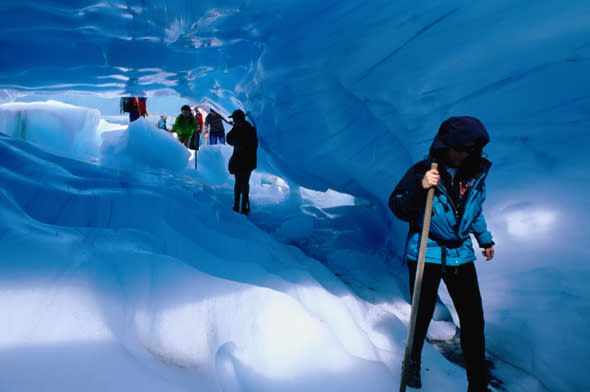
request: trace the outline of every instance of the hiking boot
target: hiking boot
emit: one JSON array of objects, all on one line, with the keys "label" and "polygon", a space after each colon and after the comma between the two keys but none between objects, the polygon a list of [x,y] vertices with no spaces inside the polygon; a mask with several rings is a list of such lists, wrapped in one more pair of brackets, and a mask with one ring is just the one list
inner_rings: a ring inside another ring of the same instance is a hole
[{"label": "hiking boot", "polygon": [[234,191],[234,202],[233,211],[238,212],[239,212],[240,198],[240,194]]},{"label": "hiking boot", "polygon": [[241,213],[245,215],[249,215],[250,211],[249,201],[243,201],[242,204]]},{"label": "hiking boot", "polygon": [[422,385],[421,383],[420,370],[420,362],[410,359],[407,364],[405,368],[406,376],[406,385],[412,388],[420,389]]}]

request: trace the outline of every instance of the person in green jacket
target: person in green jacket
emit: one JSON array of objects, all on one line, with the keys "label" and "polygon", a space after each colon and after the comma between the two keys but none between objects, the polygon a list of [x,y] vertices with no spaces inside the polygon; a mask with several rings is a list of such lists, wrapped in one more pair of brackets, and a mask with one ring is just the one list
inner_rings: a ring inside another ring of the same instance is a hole
[{"label": "person in green jacket", "polygon": [[176,133],[179,140],[182,143],[188,148],[188,144],[194,132],[201,130],[196,129],[199,125],[197,119],[192,113],[190,106],[184,105],[181,109],[182,114],[178,115],[173,126],[172,131]]}]

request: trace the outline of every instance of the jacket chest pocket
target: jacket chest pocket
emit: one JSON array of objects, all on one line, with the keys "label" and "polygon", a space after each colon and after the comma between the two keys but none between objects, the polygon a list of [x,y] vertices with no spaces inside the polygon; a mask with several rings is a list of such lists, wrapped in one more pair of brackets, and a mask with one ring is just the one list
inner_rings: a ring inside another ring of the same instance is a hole
[{"label": "jacket chest pocket", "polygon": [[443,220],[449,223],[452,228],[456,223],[456,219],[455,214],[448,199],[445,195],[439,195],[433,199],[433,204],[432,219]]},{"label": "jacket chest pocket", "polygon": [[482,205],[484,200],[484,196],[482,193],[478,193],[465,205],[465,210],[463,215],[465,223],[469,226],[474,221],[476,217],[480,215],[482,211]]}]

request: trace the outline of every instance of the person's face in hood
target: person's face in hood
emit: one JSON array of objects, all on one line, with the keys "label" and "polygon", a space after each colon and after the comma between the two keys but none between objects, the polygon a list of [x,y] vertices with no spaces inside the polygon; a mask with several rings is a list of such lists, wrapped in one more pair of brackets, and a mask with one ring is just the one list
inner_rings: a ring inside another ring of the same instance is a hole
[{"label": "person's face in hood", "polygon": [[450,147],[446,150],[446,162],[447,166],[452,168],[456,168],[460,167],[463,163],[475,150],[475,144],[471,145],[461,145]]},{"label": "person's face in hood", "polygon": [[467,158],[476,150],[480,151],[489,141],[489,136],[483,124],[477,118],[466,116],[460,117],[452,117],[442,123],[436,136],[431,146],[431,154],[435,155],[444,161],[447,166],[456,168],[462,165]]}]

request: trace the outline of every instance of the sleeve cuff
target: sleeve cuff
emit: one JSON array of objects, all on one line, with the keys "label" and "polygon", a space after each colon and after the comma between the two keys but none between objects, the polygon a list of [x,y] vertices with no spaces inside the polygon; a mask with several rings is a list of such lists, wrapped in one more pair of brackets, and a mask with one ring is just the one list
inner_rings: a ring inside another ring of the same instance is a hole
[{"label": "sleeve cuff", "polygon": [[478,243],[481,248],[488,248],[494,245],[494,241],[493,241],[491,233],[487,231],[486,231],[477,236],[476,234],[476,238]]},{"label": "sleeve cuff", "polygon": [[485,249],[492,248],[495,244],[495,242],[493,241],[483,244],[480,244],[480,248]]}]

